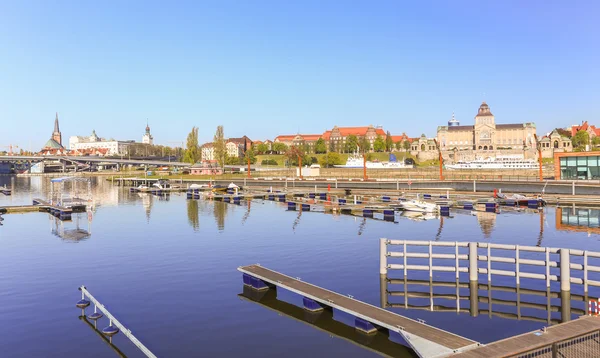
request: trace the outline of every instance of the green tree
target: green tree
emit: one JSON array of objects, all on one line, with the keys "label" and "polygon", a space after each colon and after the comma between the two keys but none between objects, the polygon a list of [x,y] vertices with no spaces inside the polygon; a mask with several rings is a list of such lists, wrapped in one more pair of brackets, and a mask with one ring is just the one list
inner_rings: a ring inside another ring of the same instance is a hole
[{"label": "green tree", "polygon": [[362,153],[366,153],[370,151],[371,149],[371,144],[369,140],[366,136],[363,136],[360,141],[360,145],[361,151]]},{"label": "green tree", "polygon": [[253,150],[249,150],[245,152],[243,157],[242,159],[242,163],[240,164],[247,164],[249,157],[251,165],[252,164],[255,164],[257,160],[257,159]]},{"label": "green tree", "polygon": [[188,163],[193,164],[200,160],[201,154],[199,147],[198,140],[198,127],[193,127],[191,131],[187,137],[187,148],[185,152],[184,158],[184,162]]},{"label": "green tree", "polygon": [[358,146],[358,138],[354,135],[348,135],[346,139],[345,147],[345,151],[348,153],[351,153],[356,151]]},{"label": "green tree", "polygon": [[223,166],[226,162],[227,156],[226,145],[224,135],[224,130],[222,125],[218,125],[215,133],[213,141],[215,159],[216,159],[220,166]]},{"label": "green tree", "polygon": [[278,154],[280,154],[286,152],[288,149],[287,145],[286,145],[283,143],[279,142],[275,142],[272,146],[272,150]]},{"label": "green tree", "polygon": [[386,152],[390,152],[394,149],[394,145],[392,137],[389,131],[387,131],[385,141]]},{"label": "green tree", "polygon": [[585,146],[589,144],[589,134],[585,131],[578,131],[572,139],[572,144],[574,148],[578,148],[582,149],[586,147]]},{"label": "green tree", "polygon": [[411,147],[411,143],[407,140],[404,140],[402,143],[402,145],[405,151],[409,151]]},{"label": "green tree", "polygon": [[298,165],[299,161],[299,158],[302,158],[302,165],[310,165],[310,157],[306,155],[306,154],[300,146],[292,146],[287,149],[287,150],[285,154],[286,157],[289,165],[294,166]]},{"label": "green tree", "polygon": [[378,135],[375,140],[373,145],[373,149],[377,152],[383,152],[385,149],[385,142],[382,136],[380,135]]},{"label": "green tree", "polygon": [[592,140],[592,145],[597,146],[599,146],[600,144],[600,136],[595,136]]},{"label": "green tree", "polygon": [[311,153],[311,148],[309,144],[307,143],[303,143],[301,149],[302,147],[302,151],[307,154],[310,153]]},{"label": "green tree", "polygon": [[324,156],[320,159],[319,164],[323,167],[329,167],[335,165],[339,165],[343,164],[343,161],[341,157],[338,153],[334,152],[329,152]]},{"label": "green tree", "polygon": [[319,138],[315,144],[314,148],[316,154],[322,154],[327,152],[327,148],[325,142],[323,138]]},{"label": "green tree", "polygon": [[256,152],[260,154],[265,154],[269,149],[268,150],[268,145],[264,143],[262,143],[257,146],[256,147]]}]

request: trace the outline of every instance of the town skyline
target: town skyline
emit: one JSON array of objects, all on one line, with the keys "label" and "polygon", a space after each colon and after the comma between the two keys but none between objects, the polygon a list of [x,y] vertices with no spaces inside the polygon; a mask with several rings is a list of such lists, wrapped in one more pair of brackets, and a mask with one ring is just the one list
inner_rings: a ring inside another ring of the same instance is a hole
[{"label": "town skyline", "polygon": [[[600,6],[595,2],[545,3],[541,12],[539,4],[514,1],[484,4],[474,1],[404,4],[389,2],[374,4],[364,2],[342,7],[334,3],[306,2],[301,5],[266,1],[258,4],[185,4],[172,8],[163,4],[91,5],[8,3],[0,6],[5,18],[1,25],[12,37],[0,43],[4,55],[0,62],[6,70],[0,82],[0,99],[4,116],[0,144],[36,150],[47,141],[55,111],[59,113],[64,139],[76,135],[89,135],[94,128],[101,137],[140,141],[148,119],[157,144],[173,146],[182,141],[193,126],[199,126],[199,142],[211,141],[216,125],[223,125],[227,136],[247,135],[260,140],[271,139],[281,134],[320,133],[334,126],[381,125],[395,135],[401,134],[434,136],[438,126],[443,125],[454,115],[463,123],[472,124],[478,106],[484,100],[493,107],[498,123],[536,122],[539,135],[585,121],[598,123],[597,115],[589,110],[589,104],[598,102],[600,52],[595,45],[593,15]],[[24,124],[36,130],[23,131]]]}]

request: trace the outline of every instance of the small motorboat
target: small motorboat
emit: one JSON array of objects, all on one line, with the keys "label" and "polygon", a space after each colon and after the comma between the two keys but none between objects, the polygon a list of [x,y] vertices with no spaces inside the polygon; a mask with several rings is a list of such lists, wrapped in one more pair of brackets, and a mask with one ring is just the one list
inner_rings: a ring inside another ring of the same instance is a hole
[{"label": "small motorboat", "polygon": [[496,200],[499,204],[511,206],[527,206],[531,207],[533,206],[542,207],[546,206],[547,202],[539,194],[537,197],[518,194],[507,195],[502,193],[495,193],[494,196]]},{"label": "small motorboat", "polygon": [[160,190],[171,189],[171,186],[169,181],[164,179],[159,179],[157,182],[152,185],[153,187],[158,189]]},{"label": "small motorboat", "polygon": [[425,213],[434,213],[439,211],[439,206],[433,203],[429,203],[421,200],[413,200],[401,201],[393,206],[401,210],[418,212]]}]

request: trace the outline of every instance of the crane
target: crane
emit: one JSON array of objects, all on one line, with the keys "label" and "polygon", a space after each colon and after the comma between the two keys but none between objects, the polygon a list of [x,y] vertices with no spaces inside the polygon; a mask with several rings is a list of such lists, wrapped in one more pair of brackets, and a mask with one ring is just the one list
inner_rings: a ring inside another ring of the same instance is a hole
[{"label": "crane", "polygon": [[3,148],[9,148],[9,150],[8,155],[11,156],[13,155],[13,148],[17,149],[18,148],[20,147],[16,145],[9,145],[7,146],[3,146]]}]

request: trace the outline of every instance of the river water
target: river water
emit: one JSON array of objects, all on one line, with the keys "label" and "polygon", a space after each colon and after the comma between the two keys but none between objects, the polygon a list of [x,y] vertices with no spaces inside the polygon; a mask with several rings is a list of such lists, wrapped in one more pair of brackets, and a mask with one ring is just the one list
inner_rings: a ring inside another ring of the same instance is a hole
[{"label": "river water", "polygon": [[[419,240],[470,241],[572,248],[600,251],[598,231],[598,211],[546,208],[541,213],[533,212],[474,215],[457,213],[451,218],[416,221],[400,218],[394,223],[343,215],[287,211],[286,204],[257,200],[236,205],[200,200],[187,200],[184,194],[162,197],[134,193],[93,178],[93,212],[74,215],[72,221],[63,223],[45,213],[7,214],[0,229],[0,357],[80,357],[143,356],[121,333],[109,344],[80,318],[75,302],[80,299],[79,286],[84,285],[158,357],[234,356],[267,357],[343,356],[362,357],[377,356],[378,343],[368,339],[325,318],[314,326],[307,324],[302,310],[277,299],[271,294],[258,303],[252,300],[252,292],[244,292],[241,275],[235,268],[255,263],[375,305],[381,305],[379,266],[379,238]],[[419,309],[387,308],[396,312],[484,343],[540,328],[545,323],[526,319],[516,320],[494,315],[428,311]],[[34,197],[48,197],[49,179],[0,177],[0,184],[14,185],[13,196],[0,196],[0,206],[30,204]],[[404,357],[414,356],[408,349],[383,347],[384,353]],[[548,313],[526,309],[518,315],[546,317]],[[436,304],[457,307],[453,300],[438,300]],[[572,302],[571,307],[583,309],[588,302]],[[590,296],[599,297],[598,289],[590,288]],[[401,297],[388,297],[389,302],[403,302]],[[560,312],[552,312],[550,319],[561,319]],[[98,324],[99,330],[108,324],[104,318]],[[505,312],[516,313],[515,308],[506,308]],[[445,278],[440,273],[433,280]],[[561,305],[554,298],[552,305]]]}]

